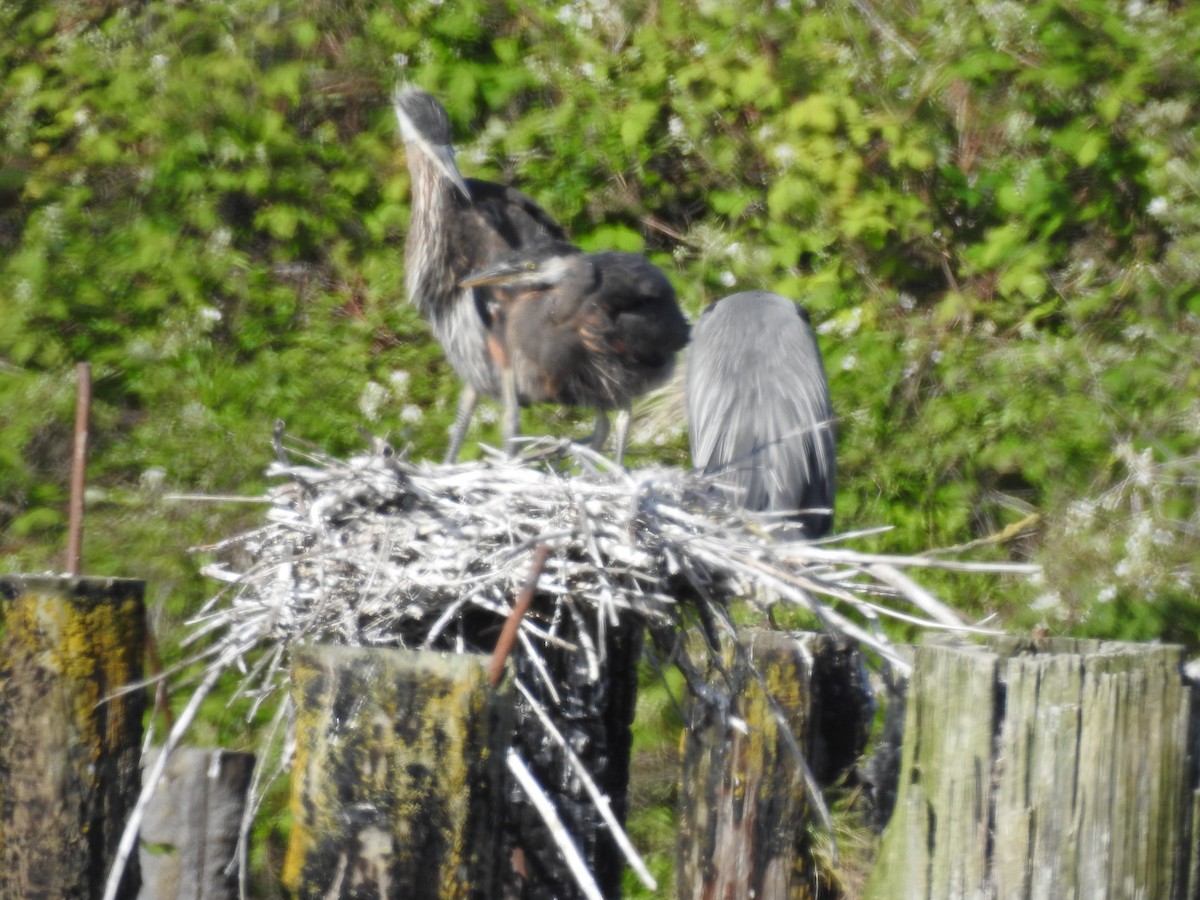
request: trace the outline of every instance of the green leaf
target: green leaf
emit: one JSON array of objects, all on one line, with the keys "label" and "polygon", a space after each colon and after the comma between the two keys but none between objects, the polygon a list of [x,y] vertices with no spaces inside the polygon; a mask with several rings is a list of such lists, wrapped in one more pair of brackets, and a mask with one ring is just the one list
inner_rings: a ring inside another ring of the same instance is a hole
[{"label": "green leaf", "polygon": [[837,105],[832,97],[822,94],[812,94],[792,105],[786,114],[787,124],[794,129],[808,128],[818,132],[831,133],[837,129],[839,121]]},{"label": "green leaf", "polygon": [[[1001,274],[998,285],[1002,293],[1009,295],[1018,295],[1030,300],[1038,300],[1045,296],[1048,289],[1048,281],[1042,272],[1024,266],[1018,267],[1014,266]],[[1029,321],[1036,321],[1035,317]]]},{"label": "green leaf", "polygon": [[642,252],[645,245],[644,239],[639,232],[622,225],[601,225],[588,234],[579,237],[578,242],[582,248],[589,251],[614,250],[625,252]]},{"label": "green leaf", "polygon": [[496,54],[498,61],[506,65],[512,65],[517,63],[520,57],[521,49],[521,44],[517,39],[509,37],[495,39],[492,44],[493,49]]},{"label": "green leaf", "polygon": [[282,240],[289,240],[294,237],[300,220],[299,211],[290,205],[282,204],[274,204],[258,212],[256,222],[260,227],[264,227],[272,236]]},{"label": "green leaf", "polygon": [[805,215],[815,202],[817,198],[811,183],[805,179],[785,176],[778,179],[771,185],[767,195],[767,207],[772,217],[780,217],[796,213]]},{"label": "green leaf", "polygon": [[11,521],[9,528],[13,534],[22,537],[28,537],[38,533],[55,530],[62,527],[64,523],[64,516],[62,512],[56,509],[48,508],[35,508],[19,515]]},{"label": "green leaf", "polygon": [[1076,148],[1074,152],[1075,158],[1079,165],[1085,167],[1091,166],[1097,160],[1107,144],[1106,135],[1093,131],[1086,135]]},{"label": "green leaf", "polygon": [[628,149],[634,149],[643,144],[647,133],[659,114],[660,104],[654,101],[637,101],[626,108],[621,119],[620,133],[623,144]]},{"label": "green leaf", "polygon": [[320,37],[320,31],[317,24],[308,19],[298,19],[292,23],[291,28],[293,38],[300,47],[307,49],[313,46]]}]

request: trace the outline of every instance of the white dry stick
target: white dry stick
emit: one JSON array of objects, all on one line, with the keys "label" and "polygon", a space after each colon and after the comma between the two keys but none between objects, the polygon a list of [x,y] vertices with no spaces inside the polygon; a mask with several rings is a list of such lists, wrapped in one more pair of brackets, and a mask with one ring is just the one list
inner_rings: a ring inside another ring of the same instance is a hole
[{"label": "white dry stick", "polygon": [[939,623],[951,627],[963,627],[968,624],[958,614],[893,566],[885,563],[876,563],[865,567],[866,572],[898,590],[915,605]]},{"label": "white dry stick", "polygon": [[[239,830],[234,859],[238,867],[239,897],[243,900],[249,900],[249,843],[254,820],[266,794],[266,786],[282,775],[290,761],[291,753],[291,742],[284,731],[290,722],[293,706],[290,696],[285,696],[272,718],[255,763]],[[266,775],[266,757],[281,734],[288,743],[282,748],[274,768]]]},{"label": "white dry stick", "polygon": [[952,625],[906,613],[865,600],[859,599],[854,602],[865,612],[875,613],[876,618],[883,616],[923,628],[935,631],[943,631],[947,630],[965,634],[998,635],[1004,633],[999,630],[967,625]]},{"label": "white dry stick", "polygon": [[517,752],[510,747],[506,757],[507,767],[517,780],[547,827],[580,888],[589,900],[604,900],[603,895],[551,802]]},{"label": "white dry stick", "polygon": [[879,563],[910,568],[930,568],[950,571],[980,574],[1034,575],[1041,572],[1040,565],[1024,563],[980,562],[959,561],[919,555],[909,556],[886,554],[863,553],[813,544],[805,554],[807,561],[835,563],[864,566]]}]

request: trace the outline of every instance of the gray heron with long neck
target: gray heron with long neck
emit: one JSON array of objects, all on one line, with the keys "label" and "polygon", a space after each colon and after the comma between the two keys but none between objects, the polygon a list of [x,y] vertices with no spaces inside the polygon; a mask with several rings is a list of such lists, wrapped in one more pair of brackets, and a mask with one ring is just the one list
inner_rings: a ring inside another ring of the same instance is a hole
[{"label": "gray heron with long neck", "polygon": [[456,164],[449,117],[441,104],[429,92],[406,86],[394,94],[393,105],[406,150],[412,188],[412,207],[405,247],[405,279],[408,298],[428,322],[463,386],[445,461],[456,460],[479,396],[500,397],[501,378],[487,344],[487,328],[481,310],[487,299],[459,283],[470,274],[486,268],[511,251],[545,240],[566,240],[564,231],[533,199],[508,186],[461,176]]},{"label": "gray heron with long neck", "polygon": [[733,294],[707,307],[693,328],[685,371],[685,402],[693,467],[715,477],[737,504],[749,510],[788,515],[802,525],[806,539],[821,537],[832,529],[836,474],[834,416],[820,352],[806,312],[797,303],[777,294],[755,291]]},{"label": "gray heron with long neck", "polygon": [[667,276],[642,255],[619,252],[586,253],[563,241],[546,241],[513,252],[493,266],[467,277],[463,286],[490,289],[490,297],[483,310],[494,360],[501,372],[505,439],[509,450],[519,432],[519,407],[528,403],[549,402],[596,409],[596,427],[591,440],[598,450],[608,433],[608,412],[617,411],[614,457],[618,466],[622,463],[635,398],[669,379],[677,353],[687,342],[689,330]]}]

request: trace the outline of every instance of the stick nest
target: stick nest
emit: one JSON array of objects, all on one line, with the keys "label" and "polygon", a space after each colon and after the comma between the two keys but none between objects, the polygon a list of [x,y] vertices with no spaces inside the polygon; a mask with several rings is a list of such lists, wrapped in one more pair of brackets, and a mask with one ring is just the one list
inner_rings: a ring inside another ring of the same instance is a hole
[{"label": "stick nest", "polygon": [[[250,697],[251,717],[268,698],[282,699],[264,741],[243,836],[268,780],[285,770],[288,761],[290,705],[283,694],[291,647],[302,641],[489,652],[530,572],[535,547],[549,549],[536,580],[538,604],[520,623],[517,640],[542,683],[517,686],[544,725],[555,716],[534,695],[553,705],[559,693],[540,657],[550,649],[581,655],[592,680],[604,671],[605,630],[636,617],[658,635],[676,633],[687,620],[736,631],[727,614],[730,599],[796,604],[809,612],[821,627],[855,641],[900,676],[909,668],[878,627],[882,616],[942,629],[975,630],[900,570],[911,566],[1018,572],[1032,571],[1028,566],[959,563],[929,556],[895,557],[858,553],[843,546],[850,534],[821,542],[797,541],[792,523],[742,512],[710,479],[673,468],[620,469],[583,446],[543,442],[518,461],[495,454],[481,462],[447,465],[411,461],[382,444],[345,461],[294,441],[277,440],[277,460],[267,471],[279,483],[268,492],[266,524],[207,547],[219,559],[203,571],[225,584],[192,621],[186,643],[196,646],[192,661],[204,664],[187,706],[165,739],[168,751],[184,736],[205,698],[227,672],[241,673],[237,697]],[[162,769],[150,772],[129,829],[133,831]],[[654,883],[625,840],[622,848],[648,885]],[[551,723],[545,732],[563,747],[567,744]],[[274,773],[262,766],[268,755],[277,760]]]},{"label": "stick nest", "polygon": [[[552,549],[538,583],[539,595],[550,595],[563,615],[591,615],[615,624],[617,614],[630,610],[652,627],[678,625],[688,604],[699,606],[705,618],[721,619],[731,597],[797,604],[810,612],[823,627],[863,644],[893,666],[907,669],[878,626],[881,615],[931,627],[973,631],[959,616],[899,571],[907,566],[1028,573],[1029,566],[961,563],[927,556],[899,557],[859,553],[838,546],[846,536],[821,543],[787,539],[796,532],[790,521],[742,512],[707,478],[673,468],[619,469],[583,446],[562,443],[553,451],[554,465],[501,458],[456,465],[410,462],[384,445],[345,460],[295,445],[267,473],[282,482],[270,491],[267,524],[211,546],[223,559],[203,572],[228,584],[194,621],[193,640],[208,635],[217,639],[207,650],[253,672],[248,657],[256,650],[283,646],[300,640],[489,652],[493,647],[478,638],[488,617],[498,629],[528,575],[533,547],[545,543]],[[523,637],[538,643],[557,640],[552,620],[522,622]]]}]

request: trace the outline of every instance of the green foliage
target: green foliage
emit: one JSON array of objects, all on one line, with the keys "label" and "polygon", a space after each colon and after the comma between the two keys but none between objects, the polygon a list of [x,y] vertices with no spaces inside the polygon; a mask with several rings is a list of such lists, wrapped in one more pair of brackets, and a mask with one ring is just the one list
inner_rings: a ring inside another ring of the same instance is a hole
[{"label": "green foliage", "polygon": [[679,801],[679,765],[683,724],[681,706],[686,689],[678,669],[665,669],[642,664],[633,729],[634,735],[631,756],[627,832],[658,884],[658,891],[652,892],[645,888],[632,870],[625,871],[624,895],[630,897],[674,897],[673,867],[677,836],[676,811]]}]

